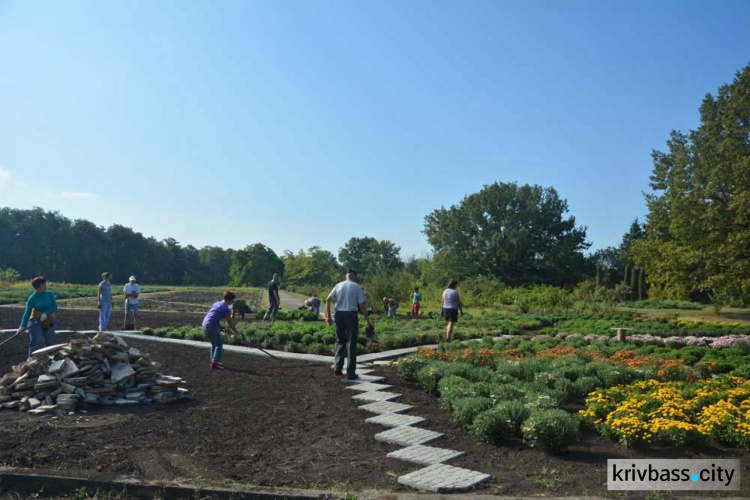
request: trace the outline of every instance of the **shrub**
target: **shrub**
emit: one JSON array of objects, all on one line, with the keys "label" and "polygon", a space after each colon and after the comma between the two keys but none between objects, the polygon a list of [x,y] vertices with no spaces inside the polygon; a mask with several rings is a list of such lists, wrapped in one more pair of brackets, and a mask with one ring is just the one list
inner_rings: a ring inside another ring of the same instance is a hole
[{"label": "shrub", "polygon": [[302,353],[306,352],[303,346],[300,344],[296,342],[290,342],[286,347],[286,351],[289,352],[298,353]]},{"label": "shrub", "polygon": [[557,396],[549,391],[541,392],[529,391],[525,393],[524,400],[526,406],[532,411],[552,409],[556,408],[559,403]]},{"label": "shrub", "polygon": [[274,334],[279,343],[283,345],[290,341],[291,340],[291,336],[289,332],[283,331],[278,331]]},{"label": "shrub", "polygon": [[524,399],[525,392],[516,384],[502,384],[493,386],[489,396],[494,405],[507,401],[516,401]]},{"label": "shrub", "polygon": [[476,437],[482,440],[494,443],[498,443],[520,435],[520,428],[523,422],[529,417],[530,413],[521,401],[505,401],[486,411],[479,414],[475,419],[470,429],[470,433]]},{"label": "shrub", "polygon": [[452,411],[452,404],[456,399],[477,396],[472,387],[472,382],[455,375],[450,375],[442,378],[439,383],[438,388],[440,395],[440,400],[443,407],[449,411]]},{"label": "shrub", "polygon": [[175,339],[184,339],[184,334],[182,331],[178,330],[169,330],[166,334],[167,339],[168,338]]},{"label": "shrub", "polygon": [[301,339],[302,344],[308,346],[312,345],[315,341],[315,340],[314,336],[310,334],[305,334]]},{"label": "shrub", "polygon": [[208,340],[203,330],[199,330],[195,329],[197,330],[192,330],[187,333],[186,338],[190,340],[199,341],[206,341]]},{"label": "shrub", "polygon": [[540,448],[553,453],[565,451],[569,445],[577,440],[580,421],[578,417],[559,409],[533,411],[527,420],[522,424],[521,429],[524,441],[531,447]]},{"label": "shrub", "polygon": [[594,376],[583,376],[574,382],[572,391],[574,397],[584,397],[586,396],[598,388],[602,387],[602,383],[600,379]]},{"label": "shrub", "polygon": [[152,336],[155,334],[154,329],[146,327],[147,328],[142,328],[140,331],[143,335],[147,335]]},{"label": "shrub", "polygon": [[477,396],[478,397],[471,397],[459,398],[453,401],[453,408],[452,417],[455,422],[466,428],[470,428],[474,421],[477,415],[489,409],[492,405],[489,398]]},{"label": "shrub", "polygon": [[442,367],[443,363],[430,363],[417,371],[416,376],[417,381],[425,390],[434,395],[438,395],[438,384],[443,376]]},{"label": "shrub", "polygon": [[408,356],[399,360],[396,368],[399,375],[402,379],[409,381],[417,381],[416,373],[427,364],[425,363],[427,362],[415,356]]},{"label": "shrub", "polygon": [[332,345],[336,343],[336,339],[335,335],[329,334],[324,334],[321,339],[323,344],[326,345]]}]

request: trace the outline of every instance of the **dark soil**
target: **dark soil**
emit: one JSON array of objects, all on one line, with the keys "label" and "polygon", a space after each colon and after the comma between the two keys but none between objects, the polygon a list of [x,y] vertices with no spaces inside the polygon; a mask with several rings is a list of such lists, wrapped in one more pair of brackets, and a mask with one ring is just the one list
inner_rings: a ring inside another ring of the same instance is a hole
[{"label": "dark soil", "polygon": [[[398,484],[397,477],[420,467],[385,455],[399,447],[374,440],[373,435],[387,429],[364,422],[370,414],[358,409],[351,392],[332,372],[330,366],[225,352],[226,372],[208,371],[208,349],[128,338],[128,343],[147,353],[162,365],[161,373],[183,377],[191,394],[187,403],[123,408],[105,407],[58,418],[38,418],[11,410],[0,410],[0,465],[49,469],[95,478],[127,476],[148,480],[181,480],[229,484],[328,489],[344,491],[412,491]],[[419,426],[445,434],[430,445],[464,451],[468,454],[450,464],[491,474],[494,479],[479,488],[477,493],[521,496],[597,495],[616,496],[606,491],[606,458],[740,458],[747,479],[750,453],[712,448],[697,452],[677,450],[630,451],[593,433],[583,434],[581,442],[559,457],[531,449],[519,441],[501,447],[478,441],[452,422],[437,400],[412,384],[401,382],[392,367],[377,366],[376,370],[401,396],[397,401],[416,406],[410,413],[427,419]],[[0,347],[0,374],[9,371],[12,365],[26,359],[27,337],[21,336]],[[750,486],[733,495],[749,496]],[[71,323],[66,327],[80,329],[84,326]]]}]

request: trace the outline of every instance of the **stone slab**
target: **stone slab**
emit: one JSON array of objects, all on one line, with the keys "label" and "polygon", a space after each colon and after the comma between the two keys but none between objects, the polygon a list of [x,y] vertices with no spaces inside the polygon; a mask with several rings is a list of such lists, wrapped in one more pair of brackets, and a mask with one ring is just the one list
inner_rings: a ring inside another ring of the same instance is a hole
[{"label": "stone slab", "polygon": [[345,379],[344,381],[348,383],[366,383],[364,382],[372,383],[379,382],[385,380],[385,378],[381,376],[377,376],[358,373],[356,379],[349,380]]},{"label": "stone slab", "polygon": [[387,457],[399,459],[423,465],[429,465],[446,462],[462,456],[466,454],[466,452],[420,445],[414,445],[397,450],[388,454]]},{"label": "stone slab", "polygon": [[64,348],[66,344],[57,344],[51,346],[34,351],[32,354],[33,357],[38,359],[58,351]]},{"label": "stone slab", "polygon": [[378,414],[401,413],[410,410],[413,406],[405,404],[385,401],[371,403],[358,407],[359,409],[368,411],[372,413]]},{"label": "stone slab", "polygon": [[418,444],[424,444],[442,436],[444,434],[424,429],[408,426],[400,426],[388,430],[375,435],[375,440],[383,441],[404,446],[408,446]]},{"label": "stone slab", "polygon": [[353,398],[358,401],[369,402],[384,401],[388,401],[397,398],[401,396],[401,394],[381,391],[370,391],[355,395]]},{"label": "stone slab", "polygon": [[363,383],[357,384],[350,385],[345,389],[349,389],[363,392],[376,391],[383,390],[392,387],[391,385],[380,384],[374,383]]},{"label": "stone slab", "polygon": [[424,417],[403,415],[395,413],[391,413],[389,414],[383,414],[366,419],[366,423],[371,423],[383,425],[387,427],[395,427],[415,425],[424,421]]},{"label": "stone slab", "polygon": [[397,479],[399,483],[416,489],[432,491],[438,493],[465,492],[482,483],[490,479],[490,475],[475,471],[459,468],[444,464],[434,464],[427,467],[402,476]]}]

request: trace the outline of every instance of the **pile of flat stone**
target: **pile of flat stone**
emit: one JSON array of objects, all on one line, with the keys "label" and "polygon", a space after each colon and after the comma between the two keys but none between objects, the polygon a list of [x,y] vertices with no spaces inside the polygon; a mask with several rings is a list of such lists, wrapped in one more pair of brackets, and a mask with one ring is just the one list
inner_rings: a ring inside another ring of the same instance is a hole
[{"label": "pile of flat stone", "polygon": [[168,403],[185,399],[188,393],[183,379],[158,373],[159,365],[137,349],[128,346],[120,336],[107,333],[100,333],[92,338],[81,338],[35,351],[31,359],[13,367],[11,372],[0,377],[0,409],[16,409],[35,415],[64,414],[95,405],[131,405],[141,403]]}]

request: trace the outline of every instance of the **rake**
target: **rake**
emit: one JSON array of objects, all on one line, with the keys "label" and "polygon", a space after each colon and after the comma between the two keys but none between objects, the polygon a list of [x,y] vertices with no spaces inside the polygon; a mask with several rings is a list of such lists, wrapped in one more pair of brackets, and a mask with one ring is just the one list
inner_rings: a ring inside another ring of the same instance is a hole
[{"label": "rake", "polygon": [[[254,343],[249,342],[244,335],[245,334],[240,333],[239,336],[240,343],[250,347],[256,348],[269,356],[274,359],[278,360],[277,356],[274,356],[267,351],[257,345],[253,345]],[[227,329],[222,327],[221,331],[229,335],[234,335],[231,331]]]}]

